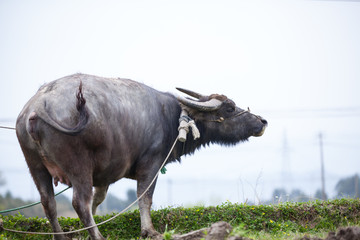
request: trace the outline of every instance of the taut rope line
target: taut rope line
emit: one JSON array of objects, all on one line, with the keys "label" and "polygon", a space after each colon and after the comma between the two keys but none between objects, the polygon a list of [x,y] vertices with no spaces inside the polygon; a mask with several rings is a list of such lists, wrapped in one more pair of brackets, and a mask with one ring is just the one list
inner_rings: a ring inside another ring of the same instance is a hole
[{"label": "taut rope line", "polygon": [[[39,202],[36,202],[26,205],[19,207],[6,210],[4,210],[0,211],[0,215],[1,214],[9,212],[23,209],[31,207],[41,203],[41,201],[37,201]],[[65,189],[61,191],[54,195],[57,196],[64,192],[70,188],[72,187],[69,187],[65,188]]]},{"label": "taut rope line", "polygon": [[12,130],[16,130],[17,129],[13,127],[1,126],[0,127],[0,128]]},{"label": "taut rope line", "polygon": [[167,156],[160,167],[158,171],[149,185],[141,195],[133,202],[130,205],[114,216],[104,221],[97,224],[80,229],[72,231],[66,232],[58,232],[54,233],[40,232],[31,232],[21,231],[9,229],[2,227],[0,222],[0,232],[2,229],[11,232],[24,234],[45,235],[57,235],[78,233],[79,232],[102,225],[114,219],[125,212],[129,209],[143,197],[154,183],[159,174],[161,169],[164,167],[174,148],[176,144],[179,139],[179,137],[177,137],[174,142]]},{"label": "taut rope line", "polygon": [[[178,128],[179,133],[167,155],[159,169],[147,188],[145,190],[139,197],[128,206],[120,212],[112,217],[104,221],[94,225],[86,227],[80,229],[67,232],[33,232],[21,231],[5,228],[3,226],[3,222],[0,218],[0,232],[3,230],[11,232],[23,234],[44,235],[63,235],[76,233],[96,227],[104,224],[114,219],[128,210],[142,198],[147,192],[154,183],[156,179],[165,165],[173,150],[175,146],[178,141],[184,142],[186,141],[186,137],[189,127],[193,128],[192,129],[192,133],[195,140],[201,136],[194,122],[189,118],[185,119],[185,115],[186,117],[188,112],[184,111],[181,113],[181,117],[179,120],[181,127]],[[15,128],[3,127],[0,126],[0,128],[3,128],[15,130]],[[63,192],[69,188],[57,193],[57,195]],[[183,120],[187,124],[182,124]],[[11,209],[6,211],[13,210]]]}]

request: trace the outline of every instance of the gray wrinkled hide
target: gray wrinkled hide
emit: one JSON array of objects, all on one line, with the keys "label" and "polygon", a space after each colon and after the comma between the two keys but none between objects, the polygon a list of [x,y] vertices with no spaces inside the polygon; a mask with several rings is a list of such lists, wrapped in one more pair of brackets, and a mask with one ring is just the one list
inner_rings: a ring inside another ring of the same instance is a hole
[{"label": "gray wrinkled hide", "polygon": [[[178,121],[181,110],[178,100],[172,94],[160,92],[143,84],[128,79],[111,79],[82,74],[74,74],[43,85],[23,108],[17,120],[16,130],[19,141],[31,174],[40,194],[45,213],[56,233],[62,231],[57,218],[53,184],[63,183],[73,187],[73,206],[85,226],[95,225],[93,218],[97,206],[104,200],[109,185],[124,177],[137,180],[137,195],[141,195],[154,177],[177,136]],[[212,95],[198,101],[207,101],[213,98],[223,101],[221,108],[211,112],[203,112],[188,107],[187,110],[195,121],[201,133],[200,139],[195,141],[190,136],[186,142],[177,144],[168,162],[179,160],[181,155],[194,152],[198,147],[212,143],[231,145],[246,140],[251,136],[261,136],[268,122],[258,116],[248,113],[233,117],[244,111],[223,95]],[[151,221],[150,212],[155,183],[139,202],[142,236],[154,237],[158,235]],[[92,239],[104,239],[96,227],[90,229],[89,233]],[[56,235],[55,239],[65,239],[65,235]],[[226,120],[220,123],[215,120],[220,117]]]}]

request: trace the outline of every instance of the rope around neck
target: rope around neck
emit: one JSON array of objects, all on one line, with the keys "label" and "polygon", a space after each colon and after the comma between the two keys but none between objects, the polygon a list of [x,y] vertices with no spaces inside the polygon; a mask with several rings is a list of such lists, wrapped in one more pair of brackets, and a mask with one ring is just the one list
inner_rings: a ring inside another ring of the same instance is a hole
[{"label": "rope around neck", "polygon": [[159,174],[161,170],[165,165],[176,144],[179,139],[179,137],[177,137],[174,142],[167,156],[160,167],[153,179],[149,185],[141,195],[133,202],[130,205],[114,216],[104,221],[94,225],[83,228],[77,230],[66,232],[53,232],[49,233],[45,232],[31,232],[21,231],[9,229],[3,227],[1,221],[0,224],[0,231],[5,230],[11,232],[24,234],[45,235],[52,235],[71,234],[76,233],[96,227],[104,224],[114,219],[125,212],[129,209],[143,197],[154,183]]}]

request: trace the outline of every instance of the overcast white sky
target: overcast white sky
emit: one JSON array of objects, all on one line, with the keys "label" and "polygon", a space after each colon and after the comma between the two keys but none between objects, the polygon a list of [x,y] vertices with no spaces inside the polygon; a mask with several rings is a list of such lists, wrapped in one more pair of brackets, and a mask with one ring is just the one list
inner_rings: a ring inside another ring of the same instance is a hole
[{"label": "overcast white sky", "polygon": [[[175,87],[189,88],[204,94],[221,93],[231,98],[242,108],[248,107],[268,120],[269,126],[264,135],[232,148],[213,146],[202,150],[192,156],[184,158],[182,164],[169,165],[167,174],[160,176],[154,199],[155,206],[178,205],[201,203],[217,204],[227,200],[236,201],[254,200],[258,194],[262,200],[269,199],[274,188],[283,187],[289,189],[298,188],[312,196],[320,187],[320,156],[318,144],[318,133],[323,132],[326,179],[326,190],[330,196],[334,196],[334,186],[339,179],[359,172],[360,162],[359,122],[360,116],[360,27],[360,1],[268,1],[253,0],[223,1],[95,1],[91,0],[71,1],[27,1],[14,0],[0,2],[0,123],[11,126],[24,105],[43,83],[78,72],[110,77],[124,77],[139,81],[162,91],[175,92]],[[0,129],[0,165],[7,184],[0,188],[1,194],[10,189],[13,195],[34,200],[38,197],[13,131]],[[119,182],[111,186],[110,192],[120,197],[125,196],[128,187],[134,187],[135,183],[129,180]]]}]

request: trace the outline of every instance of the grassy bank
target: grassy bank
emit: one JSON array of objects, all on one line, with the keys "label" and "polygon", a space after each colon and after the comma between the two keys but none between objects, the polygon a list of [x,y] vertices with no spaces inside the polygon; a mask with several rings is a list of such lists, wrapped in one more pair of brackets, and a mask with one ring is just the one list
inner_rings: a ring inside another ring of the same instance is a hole
[{"label": "grassy bank", "polygon": [[[155,227],[158,231],[163,233],[167,227],[168,231],[174,230],[177,233],[184,233],[210,226],[213,223],[219,221],[225,221],[229,223],[234,227],[233,234],[245,236],[257,239],[290,239],[295,236],[308,235],[320,235],[328,231],[332,231],[341,226],[349,226],[360,225],[360,199],[339,199],[337,200],[308,202],[304,203],[284,203],[277,205],[265,205],[255,206],[243,204],[234,204],[227,202],[221,205],[214,207],[200,207],[187,208],[181,207],[160,209],[162,210],[152,211],[152,219]],[[124,214],[114,220],[99,227],[102,234],[110,239],[138,239],[140,235],[140,226],[139,211],[135,210]],[[27,231],[44,232],[50,232],[51,228],[46,219],[40,218],[25,218],[19,214],[14,216],[0,216],[3,219],[5,228]],[[2,231],[0,234],[0,239],[51,239],[51,236],[28,235],[23,235]],[[82,227],[79,219],[67,218],[60,218],[60,223],[65,231],[78,229]],[[112,215],[96,216],[95,221],[100,222],[111,217]],[[71,237],[82,238],[87,237],[87,232],[85,231]]]}]

